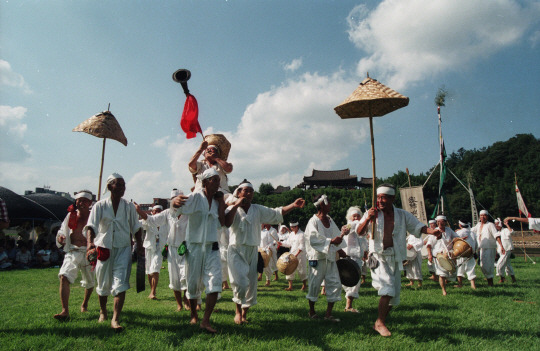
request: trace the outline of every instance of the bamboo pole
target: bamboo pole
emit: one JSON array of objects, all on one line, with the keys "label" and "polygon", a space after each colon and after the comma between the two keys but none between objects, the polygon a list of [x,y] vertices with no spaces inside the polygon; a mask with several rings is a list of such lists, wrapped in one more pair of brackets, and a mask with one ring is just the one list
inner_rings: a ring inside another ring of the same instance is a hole
[{"label": "bamboo pole", "polygon": [[[373,119],[371,115],[371,105],[369,109],[370,115],[369,119],[370,125],[371,144],[372,156],[372,177],[373,175],[372,182],[372,207],[375,208],[376,206],[376,179],[375,156],[374,139],[373,126]],[[372,221],[372,228],[371,239],[375,238],[374,237],[375,229],[375,225],[376,219]],[[377,215],[376,218],[378,217]]]},{"label": "bamboo pole", "polygon": [[106,142],[106,138],[103,138],[102,154],[101,161],[101,165],[99,179],[98,193],[97,196],[98,201],[100,200],[101,194],[102,177],[103,171],[104,159]]}]

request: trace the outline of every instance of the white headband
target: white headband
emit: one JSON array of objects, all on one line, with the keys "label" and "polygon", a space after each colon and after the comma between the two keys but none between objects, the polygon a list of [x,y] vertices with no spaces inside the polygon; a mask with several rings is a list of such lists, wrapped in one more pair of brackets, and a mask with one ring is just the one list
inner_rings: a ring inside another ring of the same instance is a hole
[{"label": "white headband", "polygon": [[494,222],[495,223],[501,223],[503,222],[499,219],[501,218],[497,218]]},{"label": "white headband", "polygon": [[294,222],[290,223],[290,225],[291,227],[296,226],[300,225],[299,224],[298,222]]},{"label": "white headband", "polygon": [[115,179],[124,179],[122,178],[124,177],[117,173],[112,173],[107,179],[106,185],[104,190],[103,193],[104,194],[108,191],[108,187],[107,186],[112,183]]},{"label": "white headband", "polygon": [[445,221],[447,220],[446,216],[442,215],[440,215],[436,217],[437,222],[439,220],[445,220]]},{"label": "white headband", "polygon": [[208,179],[214,176],[219,176],[219,173],[212,167],[205,170],[202,174],[198,175],[197,176],[197,177],[201,182],[206,179]]},{"label": "white headband", "polygon": [[171,195],[170,198],[172,199],[180,195],[184,195],[184,193],[182,191],[175,188],[171,191]]},{"label": "white headband", "polygon": [[377,188],[377,195],[381,194],[385,194],[391,196],[395,196],[395,189],[394,189],[390,187],[384,186],[380,186],[382,187]]},{"label": "white headband", "polygon": [[158,209],[163,210],[163,207],[160,205],[156,205],[152,207],[152,210],[154,210]]},{"label": "white headband", "polygon": [[434,220],[429,220],[428,224],[436,223],[436,221]]},{"label": "white headband", "polygon": [[327,195],[324,194],[314,203],[315,207],[319,206],[323,201],[325,205],[328,205],[328,200]]},{"label": "white headband", "polygon": [[234,203],[238,198],[238,193],[240,189],[244,188],[249,187],[253,189],[254,189],[253,185],[249,182],[245,182],[240,184],[239,184],[237,188],[234,191],[232,195],[233,199],[230,200],[233,200],[229,203]]},{"label": "white headband", "polygon": [[479,214],[482,215],[489,215],[488,211],[486,210],[481,210]]},{"label": "white headband", "polygon": [[469,225],[469,223],[465,223],[460,220],[459,223],[461,226],[468,227]]},{"label": "white headband", "polygon": [[280,232],[283,228],[287,229],[288,232],[289,230],[285,225],[281,225],[280,228]]},{"label": "white headband", "polygon": [[83,197],[91,201],[93,200],[92,194],[90,192],[86,191],[80,191],[75,195],[75,199],[83,198]]}]

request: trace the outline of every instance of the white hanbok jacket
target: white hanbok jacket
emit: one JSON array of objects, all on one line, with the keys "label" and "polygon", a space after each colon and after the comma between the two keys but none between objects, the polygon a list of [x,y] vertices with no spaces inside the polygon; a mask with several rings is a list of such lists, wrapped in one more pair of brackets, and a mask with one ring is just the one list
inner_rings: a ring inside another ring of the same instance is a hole
[{"label": "white hanbok jacket", "polygon": [[305,233],[304,235],[308,260],[321,260],[325,259],[331,262],[336,262],[336,254],[339,249],[343,249],[345,245],[343,241],[338,246],[330,244],[332,239],[341,234],[340,230],[335,223],[332,218],[328,217],[330,222],[330,227],[326,229],[318,217],[315,214],[309,221],[306,227]]},{"label": "white hanbok jacket", "polygon": [[495,226],[492,222],[488,222],[484,224],[481,231],[480,230],[482,224],[480,221],[476,226],[472,228],[472,232],[475,233],[479,249],[497,249],[497,243],[496,239],[499,235],[497,230]]},{"label": "white hanbok jacket", "polygon": [[[283,222],[282,209],[281,207],[273,209],[257,204],[251,204],[247,214],[242,207],[238,207],[232,224],[229,229],[229,245],[237,245],[254,246],[258,247],[261,242],[261,224],[277,224]],[[227,214],[233,206],[229,206],[226,211]]]},{"label": "white hanbok jacket", "polygon": [[[71,239],[70,236],[72,232],[68,225],[71,214],[72,213],[68,213],[68,214],[63,221],[57,233],[56,240],[56,244],[58,248],[62,247],[62,245],[58,242],[58,238],[61,236],[65,236],[65,242],[64,249],[63,247],[64,252],[70,252],[72,249]],[[87,237],[86,228],[84,228],[83,227],[82,234],[85,238]]]},{"label": "white hanbok jacket", "polygon": [[134,204],[129,202],[121,197],[116,215],[114,213],[111,197],[99,201],[92,207],[87,224],[83,230],[86,231],[87,228],[92,228],[96,236],[94,245],[110,249],[115,248],[121,248],[131,246],[131,234],[135,234],[141,227]]},{"label": "white hanbok jacket", "polygon": [[219,220],[218,207],[219,205],[217,200],[213,199],[212,198],[211,207],[209,207],[208,201],[202,189],[200,189],[189,194],[187,199],[183,206],[178,208],[173,215],[177,217],[181,214],[189,217],[186,232],[186,242],[191,243],[203,244],[207,243],[218,242],[218,230],[221,226]]}]

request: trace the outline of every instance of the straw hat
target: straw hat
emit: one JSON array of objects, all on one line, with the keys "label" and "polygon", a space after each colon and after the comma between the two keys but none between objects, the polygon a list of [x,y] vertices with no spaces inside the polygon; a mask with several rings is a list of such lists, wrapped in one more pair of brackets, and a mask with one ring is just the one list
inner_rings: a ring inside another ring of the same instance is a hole
[{"label": "straw hat", "polygon": [[261,255],[263,259],[264,263],[264,267],[265,269],[268,265],[270,260],[270,256],[264,249],[260,248],[259,247],[258,251]]},{"label": "straw hat", "polygon": [[220,154],[220,158],[225,161],[227,161],[229,153],[231,146],[230,142],[227,139],[223,134],[211,134],[205,136],[204,140],[208,142],[209,145],[215,145],[219,148]]},{"label": "straw hat", "polygon": [[104,138],[113,139],[127,146],[127,140],[118,122],[114,116],[110,111],[105,111],[91,117],[80,124],[71,131],[77,132],[84,132],[100,138]]},{"label": "straw hat", "polygon": [[373,79],[368,76],[349,97],[346,98],[341,104],[334,108],[335,112],[343,119],[365,117],[376,117],[381,116],[403,107],[407,106],[409,102],[409,98],[404,96],[388,87]]}]

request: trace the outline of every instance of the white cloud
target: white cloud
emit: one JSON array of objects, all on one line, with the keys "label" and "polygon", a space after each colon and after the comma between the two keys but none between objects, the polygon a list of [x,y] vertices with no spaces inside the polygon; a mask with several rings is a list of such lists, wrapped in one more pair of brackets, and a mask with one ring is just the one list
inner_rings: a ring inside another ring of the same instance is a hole
[{"label": "white cloud", "polygon": [[532,48],[536,48],[536,47],[540,41],[540,30],[538,30],[533,33],[532,34],[529,39]]},{"label": "white cloud", "polygon": [[128,200],[132,199],[137,202],[141,201],[145,201],[151,202],[154,197],[164,198],[168,198],[170,194],[170,190],[175,187],[172,181],[168,180],[161,171],[140,171],[133,175],[130,179],[126,179],[126,192],[124,197]]},{"label": "white cloud", "polygon": [[359,48],[366,52],[368,56],[360,60],[357,66],[358,75],[365,76],[367,71],[373,71],[392,88],[401,89],[409,84],[433,77],[441,72],[458,70],[517,42],[540,16],[540,7],[534,4],[527,8],[512,0],[483,0],[471,1],[467,0],[445,1],[421,0],[385,0],[370,12],[365,5],[359,5],[352,10],[348,17],[350,40]]},{"label": "white cloud", "polygon": [[25,133],[27,129],[27,125],[23,121],[26,115],[27,109],[21,106],[13,107],[4,105],[0,105],[0,159],[3,161],[21,161],[27,158],[32,154],[29,146],[23,143]]},{"label": "white cloud", "polygon": [[151,144],[152,146],[160,148],[166,147],[168,141],[170,137],[168,136],[166,136],[164,137],[156,140],[152,143]]},{"label": "white cloud", "polygon": [[24,79],[23,76],[13,71],[10,64],[7,61],[0,59],[0,85],[3,85],[12,87],[21,88],[26,93],[31,93],[31,91]]},{"label": "white cloud", "polygon": [[284,65],[284,69],[287,71],[289,71],[293,72],[297,70],[302,66],[303,62],[302,58],[295,58],[297,59],[293,59],[291,62]]},{"label": "white cloud", "polygon": [[[232,145],[229,160],[235,167],[229,178],[229,185],[237,184],[245,177],[257,186],[263,182],[270,182],[274,185],[294,186],[301,182],[303,176],[311,173],[311,168],[329,169],[348,156],[358,144],[365,141],[368,132],[356,122],[351,120],[341,120],[332,109],[342,102],[356,87],[357,83],[345,81],[340,72],[332,76],[322,76],[315,74],[305,74],[297,80],[289,80],[279,87],[258,95],[255,101],[246,108],[240,123],[234,132],[215,132],[225,134]],[[199,145],[200,139],[172,142],[168,147],[172,171],[180,188],[185,191],[194,183],[187,169],[187,163]],[[212,129],[204,131],[204,135],[214,133]]]}]

